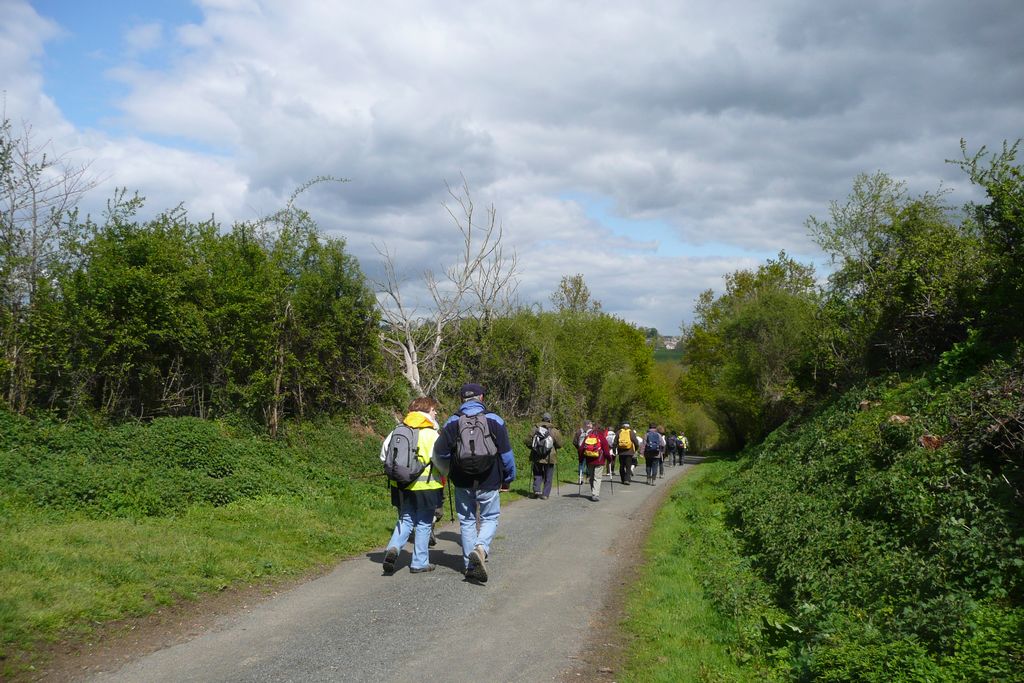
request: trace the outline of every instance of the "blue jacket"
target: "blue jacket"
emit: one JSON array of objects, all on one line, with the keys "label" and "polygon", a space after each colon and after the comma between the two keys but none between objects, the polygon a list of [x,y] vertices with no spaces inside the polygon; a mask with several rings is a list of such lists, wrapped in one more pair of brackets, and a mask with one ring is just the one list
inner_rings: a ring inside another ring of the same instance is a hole
[{"label": "blue jacket", "polygon": [[473,488],[475,482],[450,468],[453,446],[459,442],[458,425],[459,415],[473,415],[484,412],[488,422],[489,431],[496,444],[499,455],[494,466],[487,476],[475,483],[476,487],[483,490],[498,490],[503,483],[509,483],[516,478],[516,467],[507,428],[503,419],[494,413],[487,412],[482,403],[476,400],[471,400],[462,404],[458,411],[447,420],[441,428],[438,438],[434,445],[433,460],[439,471],[450,477],[454,486],[461,488]]}]

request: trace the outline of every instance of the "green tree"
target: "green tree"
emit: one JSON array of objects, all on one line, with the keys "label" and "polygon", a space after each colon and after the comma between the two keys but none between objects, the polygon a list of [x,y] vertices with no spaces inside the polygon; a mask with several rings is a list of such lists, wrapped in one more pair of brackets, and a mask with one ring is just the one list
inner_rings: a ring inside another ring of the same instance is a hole
[{"label": "green tree", "polygon": [[807,398],[812,368],[815,322],[818,300],[813,268],[796,262],[781,251],[777,259],[769,260],[755,271],[740,270],[726,276],[726,292],[717,298],[710,289],[702,293],[697,302],[695,321],[684,333],[684,372],[679,384],[684,400],[700,403],[717,423],[731,446],[742,448],[750,439],[758,439],[786,419]]},{"label": "green tree", "polygon": [[83,258],[62,285],[62,297],[71,335],[67,344],[71,375],[76,381],[68,398],[71,403],[88,396],[89,406],[115,416],[193,413],[199,397],[203,359],[209,343],[206,321],[211,283],[203,255],[198,248],[198,235],[215,231],[213,223],[190,224],[180,206],[143,225],[127,219],[122,213],[115,214],[83,248]]},{"label": "green tree", "polygon": [[883,173],[858,176],[846,204],[832,203],[830,221],[808,220],[809,231],[838,267],[830,276],[826,303],[823,309],[820,364],[829,380],[848,381],[865,373],[906,367],[932,361],[953,344],[965,338],[975,308],[974,298],[981,284],[983,268],[978,241],[944,202],[942,193],[908,197],[904,185]]},{"label": "green tree", "polygon": [[1004,143],[1000,152],[991,155],[984,146],[975,155],[968,154],[965,141],[961,141],[962,160],[956,163],[969,175],[971,181],[984,189],[988,200],[987,204],[972,204],[967,207],[983,242],[986,258],[987,279],[981,301],[981,321],[994,338],[1010,336],[1019,339],[1024,335],[1024,166],[1016,162],[1020,139],[1012,144]]},{"label": "green tree", "polygon": [[36,359],[32,342],[41,335],[35,328],[37,315],[48,315],[50,301],[45,298],[53,295],[54,278],[64,253],[63,247],[74,221],[75,207],[83,195],[96,185],[87,175],[88,167],[70,164],[65,156],[51,153],[48,143],[36,144],[30,126],[25,126],[20,136],[15,136],[10,122],[5,116],[0,123],[0,335],[4,352],[0,360],[0,384],[5,402],[13,410],[24,413],[31,401]]},{"label": "green tree", "polygon": [[593,298],[582,274],[575,274],[571,276],[562,276],[558,287],[552,294],[550,298],[557,311],[576,313],[598,313],[601,309],[601,303]]}]

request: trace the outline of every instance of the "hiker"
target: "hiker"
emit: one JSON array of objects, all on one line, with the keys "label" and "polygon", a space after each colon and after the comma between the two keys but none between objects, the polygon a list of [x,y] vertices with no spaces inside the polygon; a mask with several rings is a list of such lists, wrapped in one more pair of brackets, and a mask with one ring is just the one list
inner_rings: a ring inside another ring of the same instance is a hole
[{"label": "hiker", "polygon": [[668,430],[665,436],[666,445],[665,458],[668,462],[668,464],[673,466],[676,464],[678,449],[678,438],[673,430]]},{"label": "hiker", "polygon": [[609,449],[609,459],[605,470],[611,480],[614,475],[614,470],[618,455],[617,448],[617,434],[613,427],[609,426],[604,432],[607,445]]},{"label": "hiker", "polygon": [[664,478],[664,469],[665,455],[667,451],[667,440],[665,434],[665,430],[664,426],[659,425],[657,430],[661,440],[661,457],[659,457],[657,462],[658,478]]},{"label": "hiker", "polygon": [[590,500],[598,503],[600,492],[601,478],[604,464],[611,462],[609,449],[606,437],[606,430],[599,428],[593,428],[584,438],[578,449],[580,463],[584,465],[590,486]]},{"label": "hiker", "polygon": [[[578,450],[583,440],[593,428],[593,423],[589,420],[585,420],[582,426],[576,430],[573,440],[573,447]],[[578,468],[578,485],[583,485],[585,474],[585,464],[580,461]]]},{"label": "hiker", "polygon": [[[411,402],[402,424],[388,435],[382,445],[380,457],[388,474],[392,505],[398,509],[398,519],[384,555],[383,570],[386,575],[392,575],[402,548],[412,534],[414,538],[413,552],[410,573],[431,572],[436,566],[429,563],[429,548],[436,511],[443,503],[443,485],[440,473],[429,462],[438,435],[437,412],[440,403],[430,397],[420,397]],[[397,468],[389,463],[399,462]],[[402,454],[406,456],[403,463]]]},{"label": "hiker", "polygon": [[[510,484],[516,477],[516,467],[505,421],[495,413],[487,412],[483,403],[484,389],[480,384],[466,383],[459,389],[463,404],[444,424],[434,445],[433,460],[442,474],[449,477],[454,487],[456,512],[459,520],[466,579],[481,583],[488,581],[486,562],[497,528],[500,511],[500,489]],[[479,530],[476,522],[479,514]]]},{"label": "hiker", "polygon": [[616,438],[619,467],[620,482],[624,485],[630,485],[637,452],[640,448],[640,441],[636,433],[630,426],[629,422],[623,422],[619,430]]},{"label": "hiker", "polygon": [[648,430],[645,435],[643,445],[643,454],[645,458],[645,462],[647,481],[648,485],[653,485],[657,476],[658,461],[660,460],[663,452],[663,444],[662,437],[659,433],[655,424],[651,423]]},{"label": "hiker", "polygon": [[678,452],[680,464],[685,464],[685,457],[689,447],[689,443],[684,431],[680,431],[678,439]]},{"label": "hiker", "polygon": [[556,467],[557,450],[563,447],[564,443],[563,437],[559,430],[552,425],[550,413],[544,413],[540,421],[524,441],[525,445],[530,449],[530,456],[533,478],[532,488],[530,498],[547,500],[550,494]]}]

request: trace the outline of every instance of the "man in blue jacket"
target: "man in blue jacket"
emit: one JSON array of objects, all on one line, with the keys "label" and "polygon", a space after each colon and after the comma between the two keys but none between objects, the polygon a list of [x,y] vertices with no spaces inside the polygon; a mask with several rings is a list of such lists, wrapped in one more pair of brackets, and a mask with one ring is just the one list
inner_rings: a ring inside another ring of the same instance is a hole
[{"label": "man in blue jacket", "polygon": [[[496,532],[500,510],[500,490],[516,478],[516,467],[506,425],[502,418],[486,410],[483,403],[484,387],[475,383],[466,383],[459,389],[463,404],[443,425],[434,446],[433,459],[440,472],[448,476],[454,486],[456,511],[459,519],[466,578],[483,584],[488,578],[486,563],[492,541]],[[477,527],[477,512],[480,519],[479,531]]]}]

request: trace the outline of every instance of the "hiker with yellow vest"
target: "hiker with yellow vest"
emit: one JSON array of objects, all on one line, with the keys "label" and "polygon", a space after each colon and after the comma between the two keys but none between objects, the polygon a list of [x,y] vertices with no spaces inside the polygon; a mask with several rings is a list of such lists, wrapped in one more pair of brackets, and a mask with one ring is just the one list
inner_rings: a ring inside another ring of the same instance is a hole
[{"label": "hiker with yellow vest", "polygon": [[633,466],[635,465],[636,455],[640,448],[640,441],[637,435],[628,422],[623,422],[617,434],[617,449],[619,461],[619,471],[621,484],[629,486],[631,482]]},{"label": "hiker with yellow vest", "polygon": [[443,504],[443,485],[440,473],[432,466],[430,461],[434,444],[438,437],[437,410],[440,404],[432,397],[420,397],[412,401],[403,422],[390,433],[382,445],[380,457],[388,477],[392,503],[398,510],[398,519],[385,553],[382,569],[387,576],[393,573],[402,548],[409,539],[410,535],[414,535],[414,547],[410,569],[411,573],[431,572],[436,566],[429,563],[429,542],[436,509]]}]

